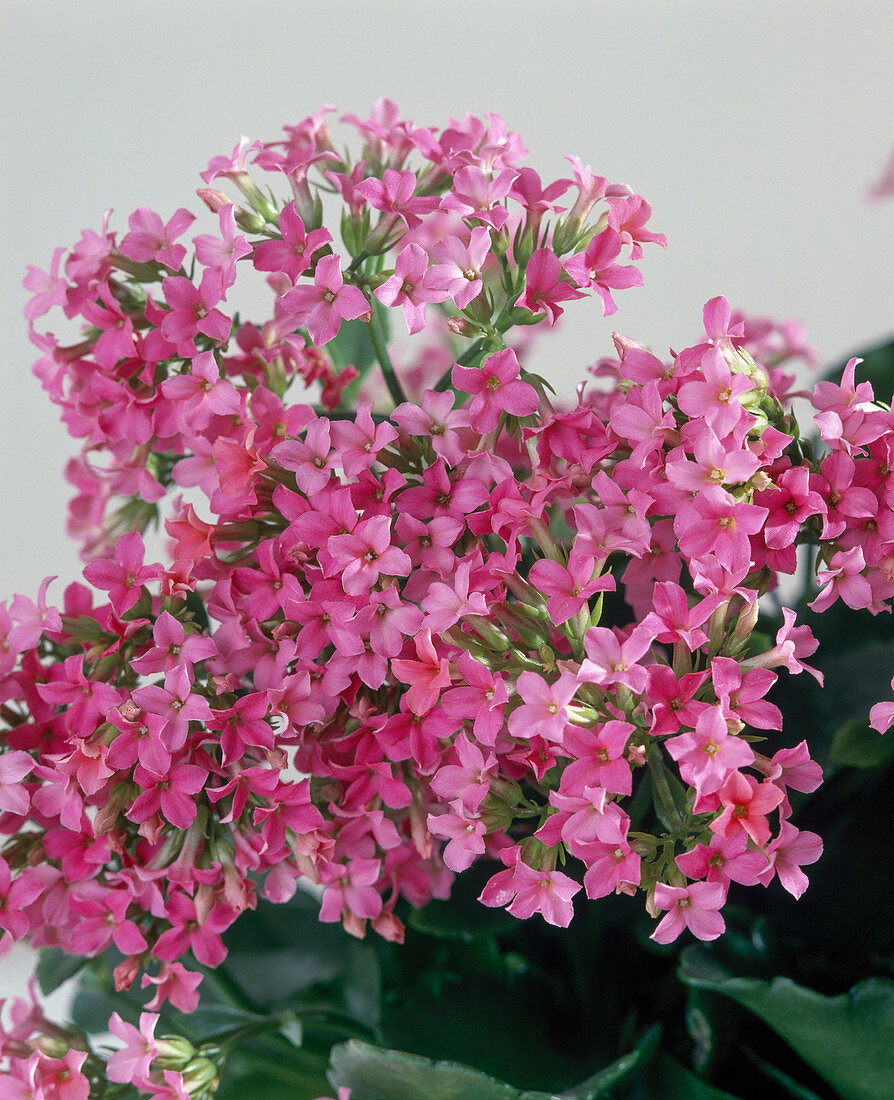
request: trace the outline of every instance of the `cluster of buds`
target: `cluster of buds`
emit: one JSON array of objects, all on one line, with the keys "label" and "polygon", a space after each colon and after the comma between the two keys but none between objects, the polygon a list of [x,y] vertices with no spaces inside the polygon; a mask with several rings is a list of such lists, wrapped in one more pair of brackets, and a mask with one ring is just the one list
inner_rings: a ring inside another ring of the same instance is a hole
[{"label": "cluster of buds", "polygon": [[138,1028],[125,1022],[116,1012],[109,1020],[109,1032],[124,1045],[107,1058],[93,1050],[85,1036],[76,1029],[60,1027],[46,1018],[32,991],[31,1002],[16,998],[11,1004],[9,1028],[0,1025],[0,1070],[4,1083],[4,1096],[12,1100],[79,1100],[121,1096],[120,1084],[134,1085],[142,1095],[162,1100],[210,1100],[217,1088],[224,1059],[220,1047],[198,1049],[186,1039],[178,1036],[155,1037],[159,1016],[148,1011],[141,1014]]},{"label": "cluster of buds", "polygon": [[[739,317],[721,297],[707,304],[699,340],[667,361],[616,335],[616,355],[593,368],[612,385],[580,389],[574,408],[554,408],[548,382],[526,368],[531,332],[554,326],[568,301],[595,296],[604,316],[615,311],[613,291],[639,285],[642,245],[665,241],[649,229],[649,203],[571,159],[573,177],[544,184],[497,116],[420,129],[383,100],[367,121],[345,116],[363,139],[358,161],[336,151],[321,111],[271,143],[247,142],[209,164],[199,194],[218,216],[220,233],[178,243],[194,216],[135,211],[121,240],[106,224],[26,280],[37,373],[83,450],[67,472],[76,489],[68,523],[90,563],[57,608],[19,595],[1,609],[0,924],[9,936],[91,957],[113,944],[125,955],[117,981],[155,987],[149,1013],[166,1000],[191,1011],[199,979],[179,959],[217,966],[226,956],[221,934],[259,895],[282,902],[306,879],[322,896],[321,919],[400,940],[399,905],[448,896],[454,876],[485,855],[503,862],[480,900],[566,926],[575,894],[643,893],[661,943],[689,928],[703,940],[719,936],[729,882],[803,890],[822,841],[792,825],[789,791],[813,791],[822,778],[805,745],[762,748],[781,729],[781,712],[765,698],[781,669],[800,674],[817,642],[788,608],[772,649],[754,650],[758,600],[818,545],[819,611],[838,599],[877,612],[894,596],[894,516],[889,489],[894,419],[848,371],[841,386],[819,385],[813,398],[826,454],[815,458],[791,414],[789,360],[811,356],[798,327]],[[234,284],[260,271],[275,297],[269,321],[240,323],[226,305]],[[33,324],[54,306],[85,324],[68,347]],[[147,563],[142,534],[161,514],[171,543],[166,563]],[[323,220],[322,190],[339,198],[341,250]],[[292,194],[280,202],[254,180],[260,170],[284,179]],[[210,185],[230,182],[241,194],[237,204]],[[395,347],[393,318],[409,336]]]}]

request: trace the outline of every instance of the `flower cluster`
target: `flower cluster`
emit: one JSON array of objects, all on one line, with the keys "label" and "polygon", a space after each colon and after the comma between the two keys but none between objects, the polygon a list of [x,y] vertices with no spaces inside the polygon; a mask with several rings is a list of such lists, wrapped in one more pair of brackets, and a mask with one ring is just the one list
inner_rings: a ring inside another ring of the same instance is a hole
[{"label": "flower cluster", "polygon": [[[268,144],[246,141],[208,165],[199,194],[218,219],[218,232],[179,244],[194,216],[136,210],[120,240],[107,224],[26,280],[38,375],[83,449],[67,473],[76,490],[69,523],[90,562],[57,608],[19,596],[0,608],[0,688],[5,729],[0,756],[0,923],[9,937],[92,957],[113,944],[125,955],[117,982],[153,988],[148,1014],[167,1000],[190,1012],[199,978],[180,959],[215,967],[226,957],[221,933],[258,897],[286,901],[302,879],[320,889],[322,920],[401,939],[400,902],[422,906],[483,855],[502,861],[481,902],[566,926],[575,894],[643,893],[663,944],[687,927],[702,940],[719,936],[729,882],[803,890],[822,841],[792,825],[789,791],[813,791],[822,777],[805,744],[760,751],[782,722],[767,695],[781,669],[800,674],[817,643],[789,609],[769,651],[753,644],[759,599],[818,545],[818,611],[837,600],[879,612],[894,594],[894,521],[888,488],[894,421],[850,367],[841,385],[819,384],[812,399],[826,453],[816,459],[791,414],[789,360],[812,355],[797,327],[741,317],[720,297],[707,304],[698,341],[667,361],[617,335],[616,355],[593,368],[611,387],[580,389],[575,407],[555,408],[546,381],[525,368],[530,332],[555,325],[567,301],[595,296],[604,316],[615,311],[613,292],[639,284],[643,245],[663,242],[644,199],[571,158],[572,178],[543,183],[500,118],[466,118],[440,130],[416,127],[384,100],[367,121],[345,116],[363,139],[358,161],[336,152],[322,111]],[[241,323],[226,301],[239,278],[262,272],[274,296],[270,320]],[[147,563],[142,535],[173,489],[164,525],[172,543],[166,563]],[[70,346],[33,324],[54,306],[85,324]],[[339,199],[342,252],[323,222],[323,191]],[[292,194],[280,203],[254,180],[260,170],[284,179]],[[241,193],[238,205],[210,185],[230,183]],[[410,337],[395,347],[393,322]]]}]

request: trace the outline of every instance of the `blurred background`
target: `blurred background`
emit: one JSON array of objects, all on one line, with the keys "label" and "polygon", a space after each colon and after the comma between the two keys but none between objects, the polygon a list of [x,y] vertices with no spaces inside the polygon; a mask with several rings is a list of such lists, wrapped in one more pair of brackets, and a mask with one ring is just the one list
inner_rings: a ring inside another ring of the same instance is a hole
[{"label": "blurred background", "polygon": [[[894,204],[867,203],[866,189],[881,173],[894,140],[894,92],[890,64],[894,11],[888,0],[741,0],[504,3],[485,0],[433,3],[284,0],[119,3],[6,0],[1,4],[0,231],[0,327],[7,350],[0,374],[0,599],[19,591],[33,596],[45,575],[59,575],[51,596],[80,574],[77,556],[65,537],[64,460],[76,450],[29,370],[34,357],[22,316],[26,295],[20,284],[29,263],[48,270],[54,248],[73,245],[84,228],[99,229],[104,209],[120,232],[133,208],[148,204],[166,219],[181,205],[200,215],[191,233],[217,231],[193,193],[211,156],[230,151],[242,134],[267,140],[327,103],[365,118],[377,97],[390,96],[417,125],[443,127],[453,115],[498,113],[520,134],[543,181],[570,174],[564,155],[574,152],[598,174],[630,185],[653,205],[652,229],[668,235],[667,252],[649,247],[642,265],[646,286],[618,294],[618,314],[604,320],[592,303],[569,303],[564,327],[539,344],[537,367],[568,394],[594,360],[612,351],[611,332],[616,329],[662,353],[698,339],[703,302],[720,293],[748,314],[800,319],[824,367],[889,336],[894,328]],[[18,981],[8,958],[0,961],[0,996],[9,995]],[[56,313],[42,320],[61,334]]]}]

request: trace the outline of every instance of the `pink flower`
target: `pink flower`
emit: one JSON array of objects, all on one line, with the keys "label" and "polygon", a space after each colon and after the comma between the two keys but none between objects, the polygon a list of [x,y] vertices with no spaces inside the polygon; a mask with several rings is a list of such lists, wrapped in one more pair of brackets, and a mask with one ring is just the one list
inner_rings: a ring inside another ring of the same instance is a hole
[{"label": "pink flower", "polygon": [[193,350],[192,339],[199,333],[223,344],[228,340],[232,325],[231,319],[215,307],[222,300],[222,289],[220,275],[215,269],[205,269],[198,289],[189,278],[175,276],[164,279],[162,284],[166,301],[171,308],[162,321],[161,334],[187,356]]},{"label": "pink flower", "polygon": [[158,262],[174,272],[181,268],[187,251],[184,245],[174,245],[174,241],[185,232],[195,220],[195,216],[184,208],[178,209],[166,224],[162,223],[161,217],[148,207],[140,207],[128,217],[129,231],[118,246],[121,254],[139,263]]},{"label": "pink flower", "polygon": [[770,838],[770,827],[765,816],[782,803],[784,792],[770,782],[759,783],[753,778],[734,770],[725,780],[717,792],[723,808],[722,813],[710,823],[711,830],[720,836],[727,837],[733,836],[742,829],[758,847],[763,847]]},{"label": "pink flower", "polygon": [[344,283],[340,259],[337,255],[323,256],[316,265],[313,286],[301,285],[286,292],[280,300],[283,307],[300,323],[306,323],[311,338],[317,345],[324,345],[336,336],[343,320],[359,319],[369,321],[371,314],[370,305],[362,291],[356,287]]},{"label": "pink flower", "polygon": [[422,331],[426,322],[426,304],[442,302],[449,296],[447,290],[435,288],[433,280],[437,278],[432,274],[434,269],[430,267],[428,255],[418,244],[410,243],[401,250],[395,262],[395,273],[373,292],[384,305],[391,307],[399,304],[403,308],[408,331],[412,334]]},{"label": "pink flower", "polygon": [[562,673],[556,681],[550,683],[537,673],[525,671],[518,678],[516,688],[525,704],[513,711],[509,718],[509,730],[514,736],[528,738],[539,736],[551,741],[561,743],[568,722],[567,707],[577,691],[577,679],[571,673]]},{"label": "pink flower", "polygon": [[467,869],[477,857],[485,853],[485,826],[478,814],[464,806],[460,799],[450,803],[453,811],[437,815],[429,814],[427,818],[427,827],[432,836],[449,840],[442,853],[445,865],[453,871],[459,873]]},{"label": "pink flower", "polygon": [[614,262],[622,248],[621,236],[614,229],[608,228],[591,240],[584,253],[578,253],[565,262],[565,269],[580,287],[594,288],[602,302],[604,316],[612,315],[618,309],[611,295],[611,289],[622,289],[643,285],[642,275],[636,267],[620,265]]},{"label": "pink flower", "polygon": [[718,791],[728,774],[738,768],[750,765],[754,759],[754,753],[749,744],[740,738],[730,735],[722,710],[718,707],[711,707],[698,716],[694,732],[687,732],[670,739],[666,744],[667,751],[680,765],[680,772],[685,781],[697,787],[700,796]]},{"label": "pink flower", "polygon": [[419,661],[396,659],[391,662],[392,671],[400,681],[410,685],[406,696],[408,705],[414,714],[425,715],[436,704],[441,689],[450,685],[451,681],[448,658],[438,657],[429,630],[422,630],[413,641]]},{"label": "pink flower", "polygon": [[582,293],[561,278],[566,274],[559,260],[551,249],[543,248],[535,251],[528,263],[525,273],[525,293],[519,301],[518,305],[535,313],[546,311],[548,315],[548,322],[552,327],[564,312],[559,303],[584,297]]},{"label": "pink flower", "polygon": [[432,289],[443,290],[452,298],[459,309],[464,309],[482,291],[483,283],[481,269],[490,251],[490,235],[487,229],[481,226],[472,229],[469,244],[464,244],[458,237],[448,236],[435,245],[435,257],[438,263],[431,268],[430,285]]},{"label": "pink flower", "polygon": [[851,609],[871,608],[875,604],[871,586],[864,574],[866,570],[866,563],[860,545],[850,549],[837,552],[830,559],[828,569],[820,569],[817,573],[817,581],[822,586],[818,596],[807,605],[817,613],[827,610],[839,596]]},{"label": "pink flower", "polygon": [[597,563],[591,555],[571,551],[567,568],[550,559],[541,559],[535,562],[529,573],[528,580],[540,591],[547,595],[547,609],[554,625],[559,626],[566,622],[585,606],[591,596],[597,592],[613,591],[615,587],[614,578],[609,574],[600,577]]},{"label": "pink flower", "polygon": [[779,836],[772,841],[767,848],[769,864],[761,875],[761,881],[766,885],[771,881],[775,873],[783,887],[796,898],[800,898],[809,883],[807,877],[800,869],[802,865],[816,862],[822,854],[823,848],[822,840],[817,834],[807,831],[800,831],[787,821],[782,823]]},{"label": "pink flower", "polygon": [[654,898],[655,908],[668,911],[666,915],[649,937],[662,945],[674,941],[687,926],[697,938],[703,940],[715,940],[725,931],[725,923],[719,912],[725,902],[725,889],[722,883],[696,882],[684,888],[672,887],[659,882],[655,888]]},{"label": "pink flower", "polygon": [[145,1006],[150,1012],[160,1008],[164,1002],[169,1001],[176,1008],[185,1013],[192,1013],[198,1005],[199,999],[198,987],[202,980],[202,975],[197,972],[189,971],[178,962],[163,963],[158,975],[154,976],[144,973],[141,980],[142,989],[152,985],[156,987],[153,997]]},{"label": "pink flower", "polygon": [[519,848],[508,849],[504,849],[500,854],[508,869],[493,875],[478,898],[483,904],[492,907],[505,907],[514,916],[524,919],[538,911],[549,924],[566,928],[573,917],[572,897],[581,889],[581,885],[559,871],[538,871],[519,859]]},{"label": "pink flower", "polygon": [[252,261],[257,270],[268,272],[282,271],[286,273],[294,284],[302,273],[310,266],[313,255],[333,239],[326,228],[314,229],[308,235],[304,223],[296,210],[296,205],[293,200],[281,210],[278,221],[282,239],[262,241],[254,245]]},{"label": "pink flower", "polygon": [[124,1049],[116,1052],[108,1061],[106,1070],[109,1080],[114,1082],[141,1085],[149,1076],[151,1063],[159,1054],[154,1034],[159,1018],[158,1014],[150,1012],[141,1012],[139,1029],[123,1020],[116,1011],[110,1018],[108,1028],[111,1033],[125,1044]]},{"label": "pink flower", "polygon": [[219,214],[220,238],[205,234],[194,237],[194,246],[197,260],[206,267],[215,269],[220,273],[223,284],[229,287],[236,279],[236,261],[252,253],[252,248],[244,236],[236,234],[235,207],[232,203],[220,208]]},{"label": "pink flower", "polygon": [[326,548],[331,562],[324,571],[327,576],[338,575],[346,594],[357,595],[368,592],[381,575],[394,576],[408,576],[413,565],[406,553],[391,543],[392,535],[390,516],[375,516],[357,523],[352,532],[329,537]]},{"label": "pink flower", "polygon": [[709,846],[701,844],[676,858],[677,867],[690,879],[702,879],[706,877],[709,883],[721,883],[726,889],[731,880],[751,887],[762,881],[761,874],[767,867],[767,858],[763,853],[749,847],[747,834],[743,831],[731,837],[712,836]]},{"label": "pink flower", "polygon": [[145,548],[139,532],[131,531],[119,538],[115,544],[114,561],[105,558],[93,560],[84,570],[84,577],[96,587],[108,591],[112,605],[117,615],[121,616],[131,609],[140,597],[142,587],[146,582],[158,578],[161,572],[161,566],[157,564],[143,566]]},{"label": "pink flower", "polygon": [[469,418],[472,427],[483,435],[497,428],[501,413],[505,412],[518,417],[531,415],[537,410],[539,402],[537,392],[529,385],[519,380],[520,366],[514,350],[507,348],[488,357],[480,368],[463,367],[457,363],[453,366],[452,381],[456,387],[473,396],[469,408]]}]

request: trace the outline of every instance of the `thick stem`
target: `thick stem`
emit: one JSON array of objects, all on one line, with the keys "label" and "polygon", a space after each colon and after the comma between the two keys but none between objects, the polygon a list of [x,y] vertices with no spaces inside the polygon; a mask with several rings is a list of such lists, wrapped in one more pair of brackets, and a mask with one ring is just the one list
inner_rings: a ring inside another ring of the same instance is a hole
[{"label": "thick stem", "polygon": [[398,380],[386,346],[384,334],[379,317],[374,308],[369,323],[371,340],[389,392],[396,406],[408,401]]}]

